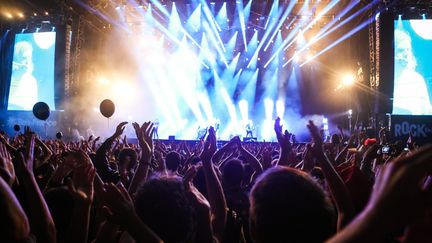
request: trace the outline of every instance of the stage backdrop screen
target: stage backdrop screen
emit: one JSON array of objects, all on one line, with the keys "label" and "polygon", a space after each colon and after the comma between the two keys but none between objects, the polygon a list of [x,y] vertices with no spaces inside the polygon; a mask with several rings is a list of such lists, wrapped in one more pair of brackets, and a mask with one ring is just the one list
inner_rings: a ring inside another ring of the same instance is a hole
[{"label": "stage backdrop screen", "polygon": [[409,20],[401,20],[400,18],[394,22],[394,56],[394,74],[393,114],[402,115],[432,115],[432,107],[431,103],[432,91],[432,20],[421,19]]},{"label": "stage backdrop screen", "polygon": [[54,74],[55,48],[56,32],[38,32],[36,33],[24,33],[16,34],[15,39],[12,65],[11,80],[8,103],[8,110],[32,110],[34,104],[40,101],[47,103],[51,110],[55,110],[54,95]]}]

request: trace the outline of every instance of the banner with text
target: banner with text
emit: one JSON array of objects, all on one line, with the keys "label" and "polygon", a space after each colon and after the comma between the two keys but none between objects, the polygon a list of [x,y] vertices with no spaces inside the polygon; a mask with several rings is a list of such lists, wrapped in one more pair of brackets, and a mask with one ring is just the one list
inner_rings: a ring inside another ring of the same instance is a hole
[{"label": "banner with text", "polygon": [[416,143],[420,144],[424,144],[432,142],[432,116],[423,116],[401,115],[392,115],[391,118],[391,133],[394,140],[401,140],[405,142],[408,137],[410,132],[411,132]]}]

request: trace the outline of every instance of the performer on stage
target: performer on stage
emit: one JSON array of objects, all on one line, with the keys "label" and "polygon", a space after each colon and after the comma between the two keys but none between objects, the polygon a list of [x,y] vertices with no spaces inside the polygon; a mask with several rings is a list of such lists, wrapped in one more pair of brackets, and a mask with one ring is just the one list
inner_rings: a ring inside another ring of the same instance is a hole
[{"label": "performer on stage", "polygon": [[156,119],[153,125],[154,125],[154,128],[153,139],[159,139],[158,133],[159,121],[160,120]]},{"label": "performer on stage", "polygon": [[253,138],[253,126],[252,121],[248,121],[248,122],[245,127],[246,133],[245,139],[246,138]]}]

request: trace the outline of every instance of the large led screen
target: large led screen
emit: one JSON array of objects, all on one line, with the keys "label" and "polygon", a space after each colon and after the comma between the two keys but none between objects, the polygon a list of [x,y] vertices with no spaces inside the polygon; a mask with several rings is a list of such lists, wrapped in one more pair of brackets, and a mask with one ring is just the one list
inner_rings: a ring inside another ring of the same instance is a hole
[{"label": "large led screen", "polygon": [[54,95],[54,74],[55,48],[56,32],[38,32],[36,33],[22,33],[16,34],[15,39],[12,66],[11,79],[11,83],[9,91],[8,110],[31,110],[34,104],[40,101],[47,103],[52,110],[55,110]]},{"label": "large led screen", "polygon": [[432,93],[432,20],[421,19],[411,20],[402,20],[400,19],[395,21],[394,40],[394,61],[394,77],[393,110],[393,114],[402,115],[432,115],[432,107],[431,103]]}]

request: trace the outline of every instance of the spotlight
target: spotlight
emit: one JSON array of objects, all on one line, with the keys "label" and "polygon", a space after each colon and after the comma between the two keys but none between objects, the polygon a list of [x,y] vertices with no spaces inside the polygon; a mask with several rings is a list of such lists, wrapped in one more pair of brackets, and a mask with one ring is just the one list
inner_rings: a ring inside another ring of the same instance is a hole
[{"label": "spotlight", "polygon": [[108,84],[110,83],[110,81],[103,77],[99,77],[98,80],[98,82],[101,84],[105,84],[103,85]]},{"label": "spotlight", "polygon": [[35,11],[33,14],[33,16],[37,16],[38,15]]},{"label": "spotlight", "polygon": [[24,14],[20,12],[16,14],[18,15],[17,16],[20,18],[24,18]]},{"label": "spotlight", "polygon": [[46,10],[44,13],[47,17],[49,14]]},{"label": "spotlight", "polygon": [[12,19],[13,17],[14,16],[10,13],[7,12],[3,14],[9,19]]},{"label": "spotlight", "polygon": [[322,121],[323,123],[323,127],[324,131],[328,131],[329,127],[328,126],[328,119],[329,118],[323,117]]},{"label": "spotlight", "polygon": [[351,74],[347,74],[343,77],[342,82],[342,84],[346,86],[350,86],[354,84],[355,80],[355,77]]}]

